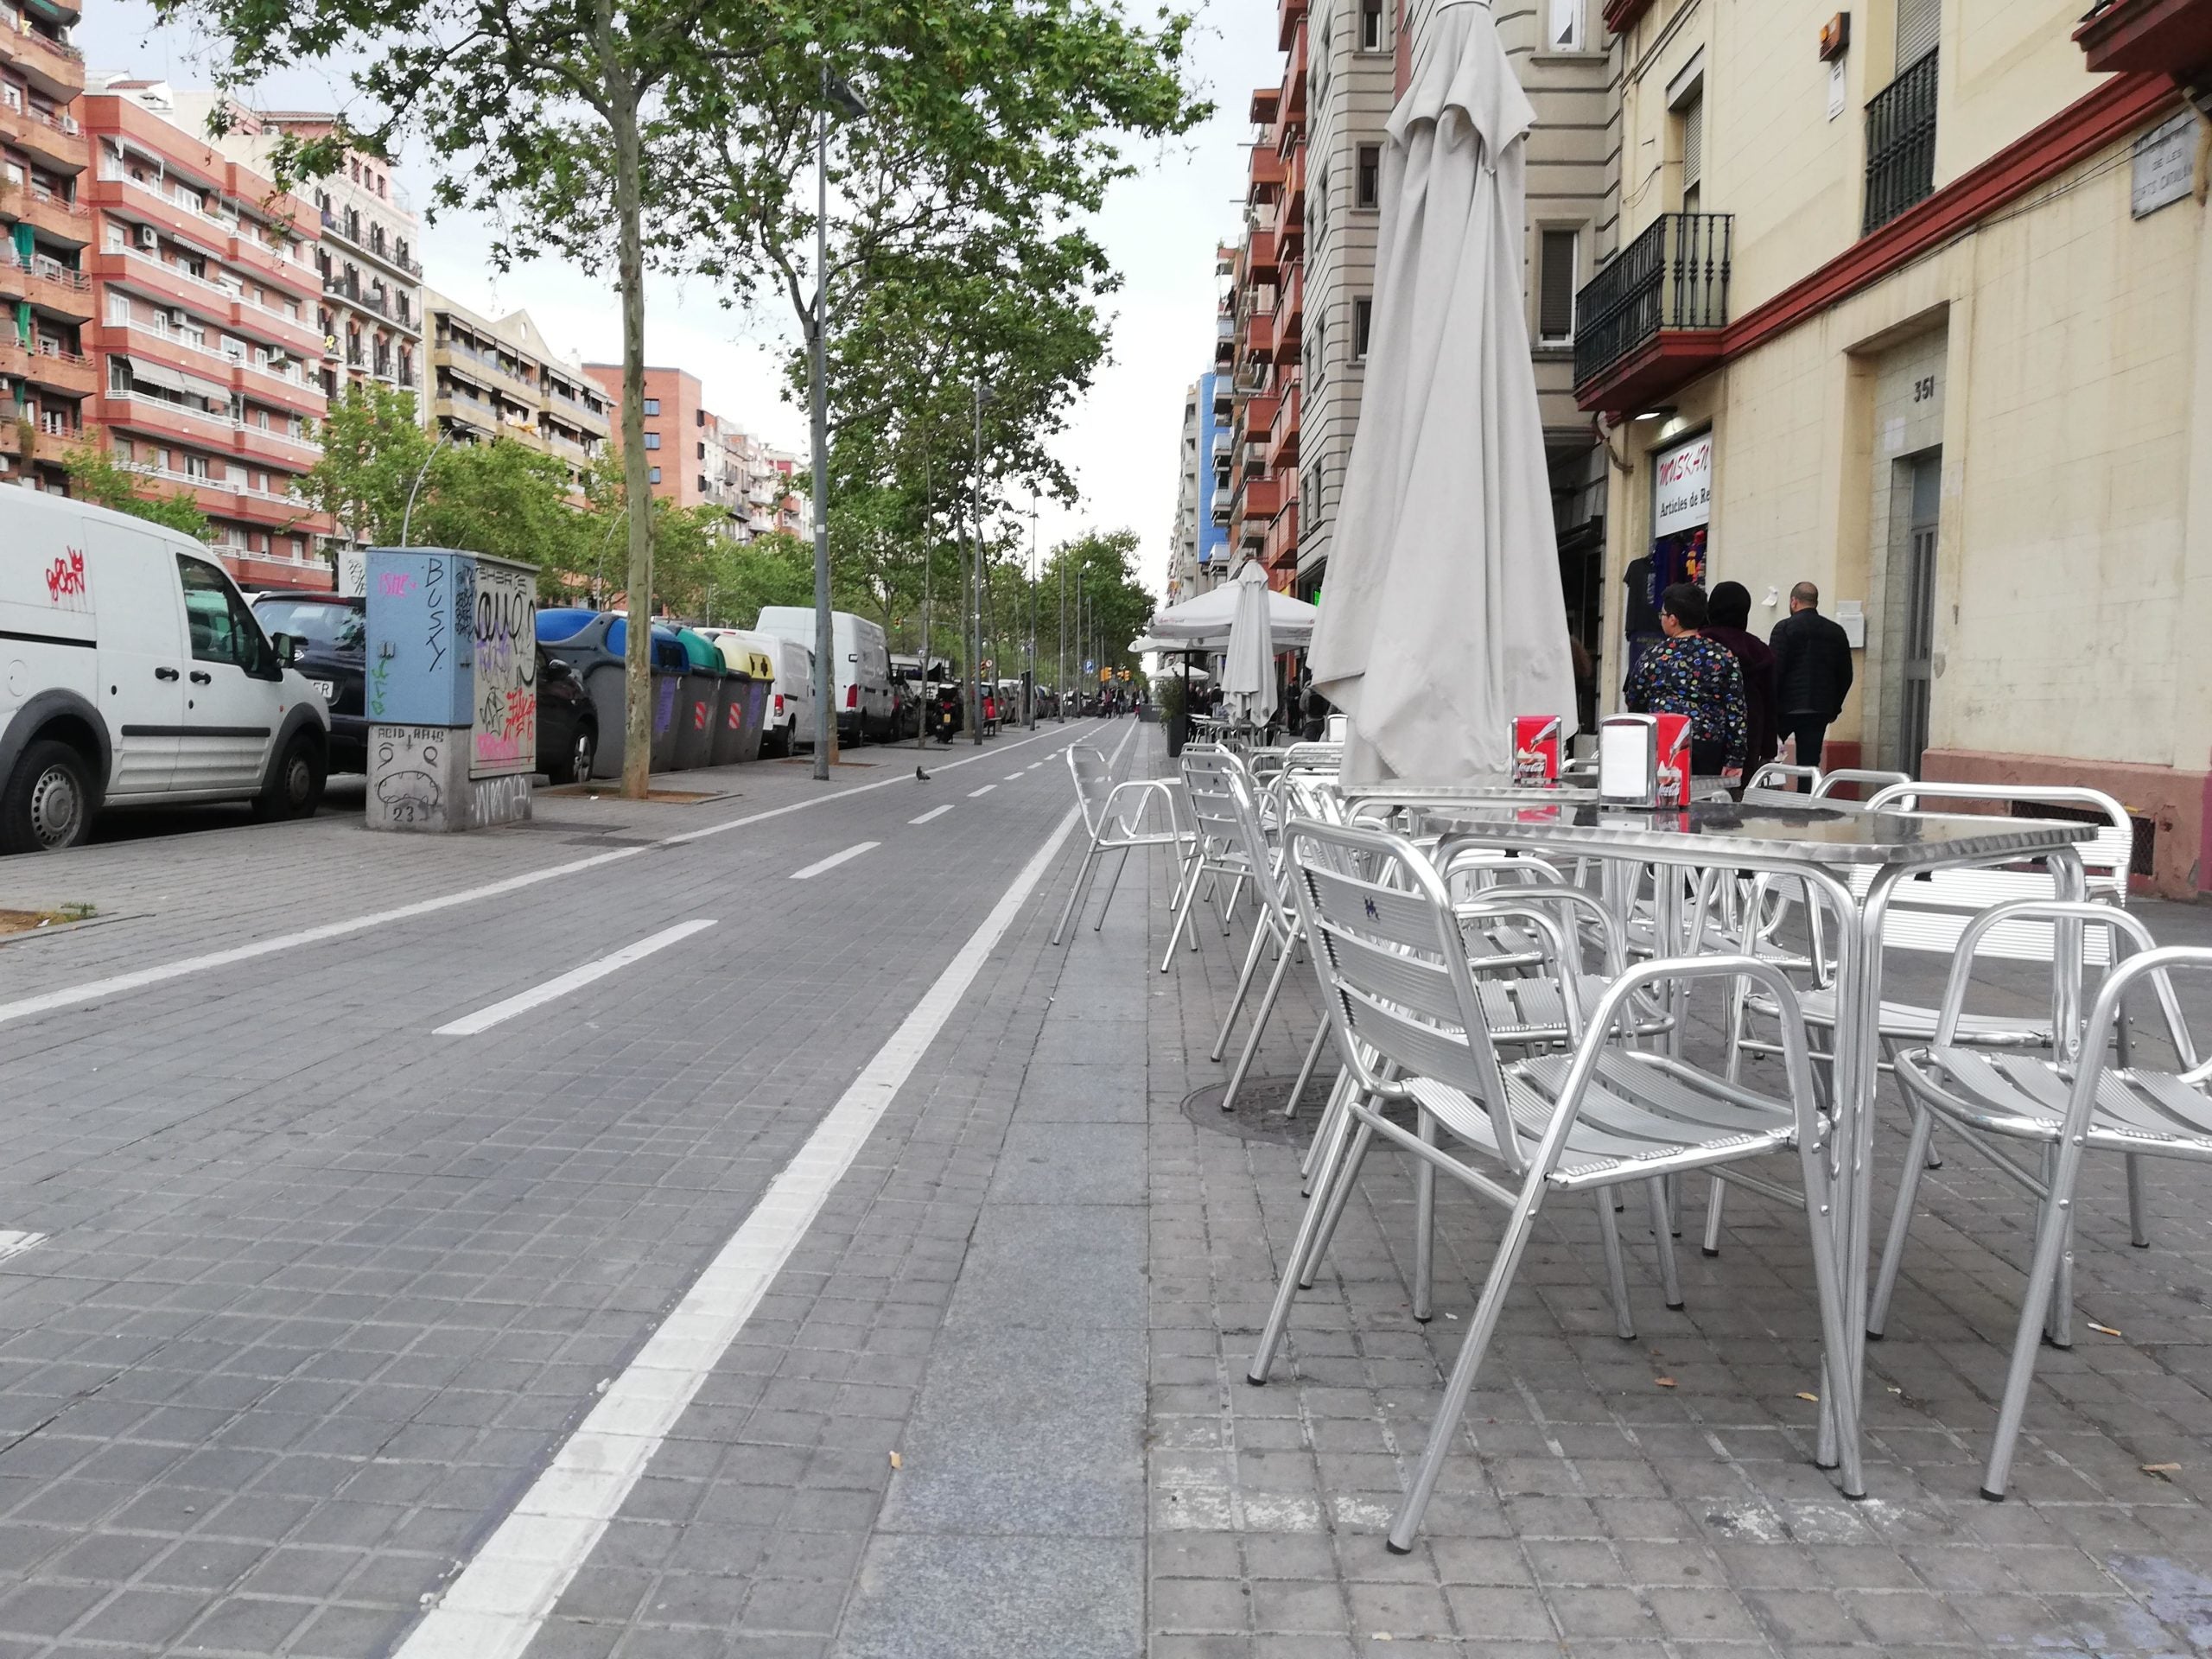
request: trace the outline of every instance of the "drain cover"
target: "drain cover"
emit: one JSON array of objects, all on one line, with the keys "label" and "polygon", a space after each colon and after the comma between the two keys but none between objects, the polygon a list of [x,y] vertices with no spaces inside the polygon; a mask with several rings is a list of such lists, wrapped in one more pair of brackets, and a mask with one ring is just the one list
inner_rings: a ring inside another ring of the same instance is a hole
[{"label": "drain cover", "polygon": [[1185,1097],[1182,1110],[1194,1123],[1211,1131],[1250,1141],[1304,1145],[1328,1098],[1329,1077],[1318,1074],[1309,1081],[1297,1116],[1286,1119],[1284,1112],[1295,1077],[1247,1077],[1240,1088],[1233,1108],[1225,1113],[1220,1105],[1227,1089],[1226,1082],[1205,1087]]}]

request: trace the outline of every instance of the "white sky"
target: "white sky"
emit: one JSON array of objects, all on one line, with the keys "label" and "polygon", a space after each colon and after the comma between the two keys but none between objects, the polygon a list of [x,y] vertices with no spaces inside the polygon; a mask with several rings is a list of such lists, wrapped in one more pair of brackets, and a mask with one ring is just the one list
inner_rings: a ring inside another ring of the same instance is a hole
[{"label": "white sky", "polygon": [[[1162,588],[1174,506],[1183,390],[1212,363],[1215,244],[1234,232],[1243,195],[1250,90],[1281,77],[1270,0],[1201,0],[1196,71],[1217,113],[1182,143],[1138,154],[1139,175],[1119,185],[1099,220],[1098,234],[1126,282],[1108,304],[1115,318],[1111,355],[1057,447],[1084,493],[1074,511],[1048,504],[1039,512],[1039,535],[1045,544],[1089,527],[1137,531],[1141,578],[1156,594]],[[751,320],[723,309],[709,284],[653,278],[647,295],[647,360],[687,367],[703,380],[708,406],[785,448],[805,449],[805,411],[784,399],[775,358],[788,326],[779,315]],[[424,230],[420,249],[428,284],[492,315],[525,307],[556,347],[591,361],[620,360],[620,322],[611,278],[548,260],[495,276],[483,264],[481,226],[458,215]],[[146,0],[94,0],[74,35],[92,69],[168,79],[181,88],[206,86],[205,61],[187,34],[156,27]],[[347,91],[334,75],[295,73],[270,81],[264,95],[272,107],[334,107]],[[418,207],[428,196],[429,174],[416,162],[399,170]]]}]

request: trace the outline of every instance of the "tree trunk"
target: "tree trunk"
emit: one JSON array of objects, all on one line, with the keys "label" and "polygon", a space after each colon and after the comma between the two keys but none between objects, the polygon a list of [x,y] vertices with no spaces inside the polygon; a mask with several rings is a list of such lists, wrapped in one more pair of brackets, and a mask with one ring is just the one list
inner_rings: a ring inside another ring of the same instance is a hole
[{"label": "tree trunk", "polygon": [[628,799],[645,799],[650,787],[652,725],[652,501],[644,427],[644,276],[641,227],[641,148],[636,84],[616,59],[609,12],[601,4],[600,41],[608,76],[610,115],[615,152],[615,201],[618,220],[618,279],[622,314],[621,446],[628,525],[627,604],[625,676],[625,729],[621,794]]}]

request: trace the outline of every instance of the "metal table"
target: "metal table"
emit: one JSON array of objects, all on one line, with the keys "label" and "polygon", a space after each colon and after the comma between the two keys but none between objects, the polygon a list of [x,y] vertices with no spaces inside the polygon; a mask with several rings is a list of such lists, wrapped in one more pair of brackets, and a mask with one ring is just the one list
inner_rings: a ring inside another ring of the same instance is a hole
[{"label": "metal table", "polygon": [[[2050,861],[2060,899],[2082,898],[2084,872],[2075,843],[2093,838],[2094,827],[2069,822],[1877,812],[1846,804],[1700,801],[1681,810],[1617,809],[1566,800],[1534,807],[1521,800],[1485,802],[1460,794],[1448,808],[1440,799],[1428,811],[1454,830],[1503,848],[1694,868],[1719,868],[1789,875],[1823,899],[1839,917],[1834,1103],[1839,1121],[1831,1154],[1841,1186],[1838,1217],[1852,1352],[1842,1384],[1848,1389],[1847,1433],[1840,1433],[1834,1401],[1824,1398],[1818,1462],[1840,1470],[1847,1496],[1864,1497],[1858,1433],[1866,1312],[1872,1147],[1878,1066],[1882,923],[1894,883],[1920,870],[2041,858]],[[1861,892],[1848,878],[1854,869],[1869,873]]]}]

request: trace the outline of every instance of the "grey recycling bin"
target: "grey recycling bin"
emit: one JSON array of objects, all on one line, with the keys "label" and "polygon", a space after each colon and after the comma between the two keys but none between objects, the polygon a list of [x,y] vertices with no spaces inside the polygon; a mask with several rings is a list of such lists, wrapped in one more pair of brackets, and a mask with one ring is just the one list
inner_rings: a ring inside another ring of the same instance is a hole
[{"label": "grey recycling bin", "polygon": [[[556,608],[538,613],[537,638],[549,653],[569,663],[592,701],[600,728],[592,776],[601,780],[620,778],[623,768],[627,727],[625,688],[627,620],[624,616],[575,608]],[[675,756],[675,706],[688,661],[672,628],[653,627],[652,704],[654,718],[650,766],[656,772],[673,770]]]},{"label": "grey recycling bin", "polygon": [[686,659],[678,704],[676,767],[682,771],[709,766],[721,711],[722,670],[721,657],[713,643],[689,628],[680,628],[676,633]]},{"label": "grey recycling bin", "polygon": [[763,654],[726,636],[715,640],[725,669],[720,719],[716,729],[711,763],[716,766],[752,762],[759,758],[765,730],[767,696],[773,675],[772,664]]}]

